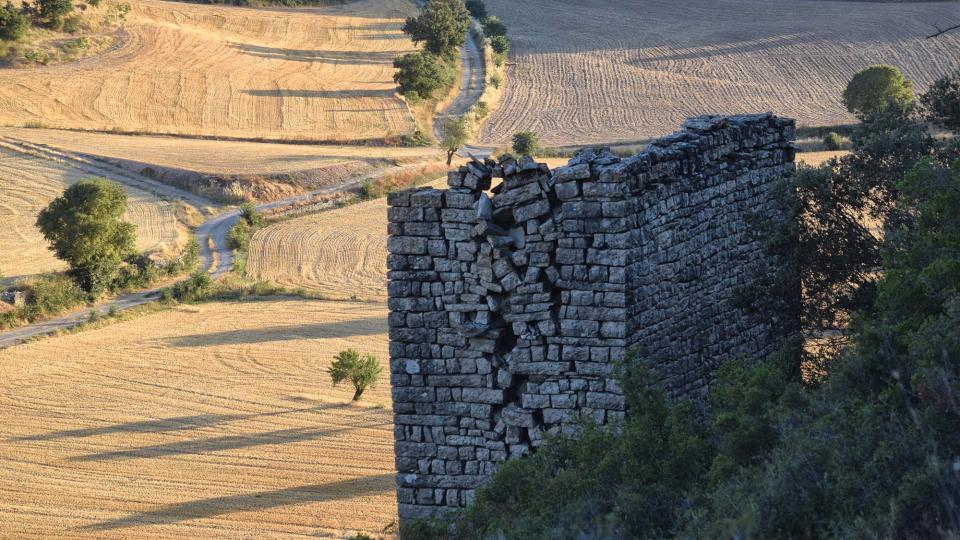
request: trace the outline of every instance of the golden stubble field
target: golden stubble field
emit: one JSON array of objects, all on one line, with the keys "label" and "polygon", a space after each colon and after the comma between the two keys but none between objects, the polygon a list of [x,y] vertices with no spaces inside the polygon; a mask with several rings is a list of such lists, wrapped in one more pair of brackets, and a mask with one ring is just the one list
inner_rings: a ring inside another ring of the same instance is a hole
[{"label": "golden stubble field", "polygon": [[487,0],[489,10],[507,23],[513,44],[503,100],[484,126],[481,143],[503,145],[517,130],[534,129],[546,144],[561,145],[636,140],[674,132],[685,117],[710,114],[772,111],[798,120],[800,125],[831,125],[854,122],[841,103],[842,90],[855,72],[871,64],[885,63],[897,66],[923,90],[931,81],[960,67],[960,33],[956,32],[931,40],[925,39],[934,25],[960,20],[960,6],[955,2],[876,3],[803,0],[776,2],[765,0],[576,0]]},{"label": "golden stubble field", "polygon": [[[54,257],[35,224],[37,214],[67,187],[92,175],[64,164],[0,148],[0,247],[0,273],[7,279],[64,269],[66,265]],[[124,186],[129,196],[128,207],[124,219],[137,226],[137,249],[142,252],[175,252],[186,243],[186,229],[179,223],[173,203],[159,199],[154,195],[129,186]]]},{"label": "golden stubble field", "polygon": [[190,134],[277,139],[335,140],[351,141],[413,130],[413,119],[403,101],[395,94],[392,60],[414,46],[400,31],[403,19],[416,11],[409,0],[361,0],[342,6],[294,9],[258,9],[150,0],[130,0],[131,12],[117,33],[116,44],[104,53],[75,62],[50,66],[0,71],[0,124],[19,126],[38,123],[51,127],[155,133]]},{"label": "golden stubble field", "polygon": [[374,304],[325,302],[275,298],[241,303],[213,303],[156,313],[102,328],[0,350],[0,536],[60,538],[226,538],[345,537],[359,531],[378,533],[395,519],[392,431],[388,375],[357,404],[350,404],[352,388],[332,388],[325,370],[336,352],[351,347],[376,355],[387,364],[386,307]]}]

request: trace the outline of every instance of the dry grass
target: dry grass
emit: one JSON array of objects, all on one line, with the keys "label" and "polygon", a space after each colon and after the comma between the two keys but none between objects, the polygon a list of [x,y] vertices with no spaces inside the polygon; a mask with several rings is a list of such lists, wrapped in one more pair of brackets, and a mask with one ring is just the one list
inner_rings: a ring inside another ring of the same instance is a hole
[{"label": "dry grass", "polygon": [[957,3],[861,3],[796,0],[775,3],[765,0],[648,0],[641,6],[633,0],[534,0],[528,2],[488,0],[489,10],[508,23],[513,46],[503,102],[482,130],[481,143],[503,145],[515,131],[531,129],[539,133],[545,144],[556,145],[635,140],[673,132],[685,117],[707,113],[772,112],[797,118],[801,125],[835,125],[854,121],[840,103],[845,82],[858,70],[878,62],[899,66],[922,89],[937,77],[960,67],[960,32],[926,40],[932,24],[960,18]]},{"label": "dry grass", "polygon": [[400,31],[403,18],[416,10],[408,0],[362,0],[342,6],[300,9],[258,9],[147,0],[134,0],[117,45],[101,55],[68,64],[0,72],[0,123],[23,125],[35,122],[51,127],[244,137],[346,141],[383,137],[387,131],[400,132],[413,130],[413,118],[394,90],[392,59],[414,48]]},{"label": "dry grass", "polygon": [[[259,230],[251,240],[246,271],[253,278],[273,281],[285,286],[306,288],[328,297],[386,301],[386,275],[387,206],[385,197],[337,209],[287,220]],[[445,179],[432,184],[438,186],[445,183]]]},{"label": "dry grass", "polygon": [[[55,162],[0,149],[0,246],[3,246],[0,267],[4,277],[8,279],[45,272],[64,269],[65,265],[53,256],[35,225],[37,213],[63,192],[66,187],[90,176],[82,171]],[[129,197],[129,204],[125,219],[137,226],[137,249],[141,251],[175,251],[186,242],[185,230],[178,222],[175,203],[158,200],[156,196],[131,187],[126,187]]]},{"label": "dry grass", "polygon": [[343,537],[350,531],[379,532],[395,518],[391,411],[387,377],[357,405],[348,404],[353,391],[346,387],[332,388],[324,371],[335,353],[350,346],[376,355],[385,362],[387,355],[386,310],[383,306],[281,299],[242,303],[216,303],[167,311],[85,332],[42,340],[0,351],[0,494],[0,526],[3,536],[113,538],[228,538]]}]

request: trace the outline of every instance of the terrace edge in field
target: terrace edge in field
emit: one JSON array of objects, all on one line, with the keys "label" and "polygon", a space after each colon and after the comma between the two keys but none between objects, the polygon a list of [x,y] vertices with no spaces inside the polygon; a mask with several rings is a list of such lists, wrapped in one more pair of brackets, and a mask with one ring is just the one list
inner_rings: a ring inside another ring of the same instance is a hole
[{"label": "terrace edge in field", "polygon": [[[602,149],[584,150],[566,166],[553,170],[528,158],[475,161],[449,174],[450,190],[418,189],[389,195],[389,324],[398,504],[401,521],[437,517],[469,503],[500,462],[525,455],[540,444],[546,431],[572,431],[578,418],[587,417],[601,423],[624,418],[624,397],[613,377],[614,365],[632,349],[639,350],[672,395],[704,398],[716,370],[726,358],[767,356],[780,343],[783,327],[738,305],[737,293],[777,273],[779,260],[767,252],[757,218],[784,219],[776,189],[781,180],[793,180],[795,121],[763,114],[725,117],[707,116],[688,120],[681,131],[653,142],[642,154],[623,160]],[[800,303],[798,282],[785,301]],[[494,177],[504,181],[490,190]]]}]

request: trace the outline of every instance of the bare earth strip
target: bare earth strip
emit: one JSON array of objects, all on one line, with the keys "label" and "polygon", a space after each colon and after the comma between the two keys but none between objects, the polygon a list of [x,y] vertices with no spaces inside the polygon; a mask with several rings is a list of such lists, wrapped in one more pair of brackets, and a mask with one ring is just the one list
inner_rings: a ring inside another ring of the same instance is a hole
[{"label": "bare earth strip", "polygon": [[538,0],[488,0],[489,10],[507,23],[513,44],[504,98],[483,129],[480,143],[502,145],[517,130],[533,129],[547,144],[556,145],[638,140],[674,131],[685,117],[711,113],[771,112],[797,118],[801,125],[831,125],[854,122],[840,102],[845,83],[858,70],[877,62],[898,66],[923,89],[936,78],[960,67],[960,32],[925,40],[933,24],[960,19],[960,7],[954,2],[926,3],[892,3],[743,0]]},{"label": "bare earth strip", "polygon": [[[0,148],[0,247],[0,270],[6,278],[64,269],[64,264],[53,256],[35,225],[37,214],[67,187],[91,175],[70,166]],[[144,252],[175,250],[186,242],[186,231],[178,222],[172,203],[160,200],[154,195],[126,185],[129,196],[128,210],[124,218],[137,226],[137,249]]]},{"label": "bare earth strip", "polygon": [[0,350],[0,529],[5,537],[110,538],[228,538],[343,537],[354,531],[379,532],[395,518],[391,413],[389,409],[389,384],[370,390],[360,405],[349,405],[352,389],[331,387],[324,371],[337,351],[352,347],[387,358],[386,309],[381,305],[276,299],[256,302],[211,304],[163,312],[102,328]]},{"label": "bare earth strip", "polygon": [[33,121],[56,127],[160,133],[319,140],[356,140],[413,130],[413,118],[394,90],[392,60],[413,47],[400,31],[403,18],[416,10],[408,0],[361,0],[342,6],[300,9],[257,9],[148,0],[131,0],[132,10],[119,34],[120,45],[100,55],[69,64],[16,70],[0,70],[0,123],[19,126]]}]

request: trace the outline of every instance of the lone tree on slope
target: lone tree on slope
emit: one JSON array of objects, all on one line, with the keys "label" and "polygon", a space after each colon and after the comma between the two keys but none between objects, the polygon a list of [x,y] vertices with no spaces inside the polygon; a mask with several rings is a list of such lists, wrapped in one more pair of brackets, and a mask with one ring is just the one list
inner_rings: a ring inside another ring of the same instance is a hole
[{"label": "lone tree on slope", "polygon": [[526,155],[531,156],[535,154],[538,149],[539,143],[538,135],[531,131],[522,131],[514,134],[512,141],[512,147],[515,152],[520,155]]},{"label": "lone tree on slope", "polygon": [[470,15],[462,0],[427,0],[426,4],[417,17],[411,17],[407,19],[403,29],[405,33],[409,34],[414,42],[425,42],[426,51],[447,59],[455,58],[460,47],[464,45],[470,22]]},{"label": "lone tree on slope", "polygon": [[58,258],[68,263],[70,276],[87,292],[97,294],[103,290],[116,273],[122,260],[135,254],[135,226],[120,220],[127,207],[127,194],[118,183],[99,178],[79,182],[67,188],[61,196],[54,200],[39,214],[36,224]]},{"label": "lone tree on slope", "polygon": [[355,401],[359,400],[364,391],[368,388],[376,385],[382,370],[377,358],[371,355],[365,355],[361,358],[360,353],[353,349],[348,349],[337,354],[334,361],[328,370],[334,386],[348,379],[354,387],[355,393],[352,399]]},{"label": "lone tree on slope", "polygon": [[862,119],[892,107],[905,108],[915,100],[912,82],[906,78],[900,70],[895,67],[887,65],[874,65],[859,72],[852,78],[843,94],[843,101],[848,110]]},{"label": "lone tree on slope", "polygon": [[464,116],[449,116],[445,119],[443,130],[444,136],[441,144],[447,153],[447,166],[451,165],[453,157],[456,153],[467,141],[466,119]]}]

